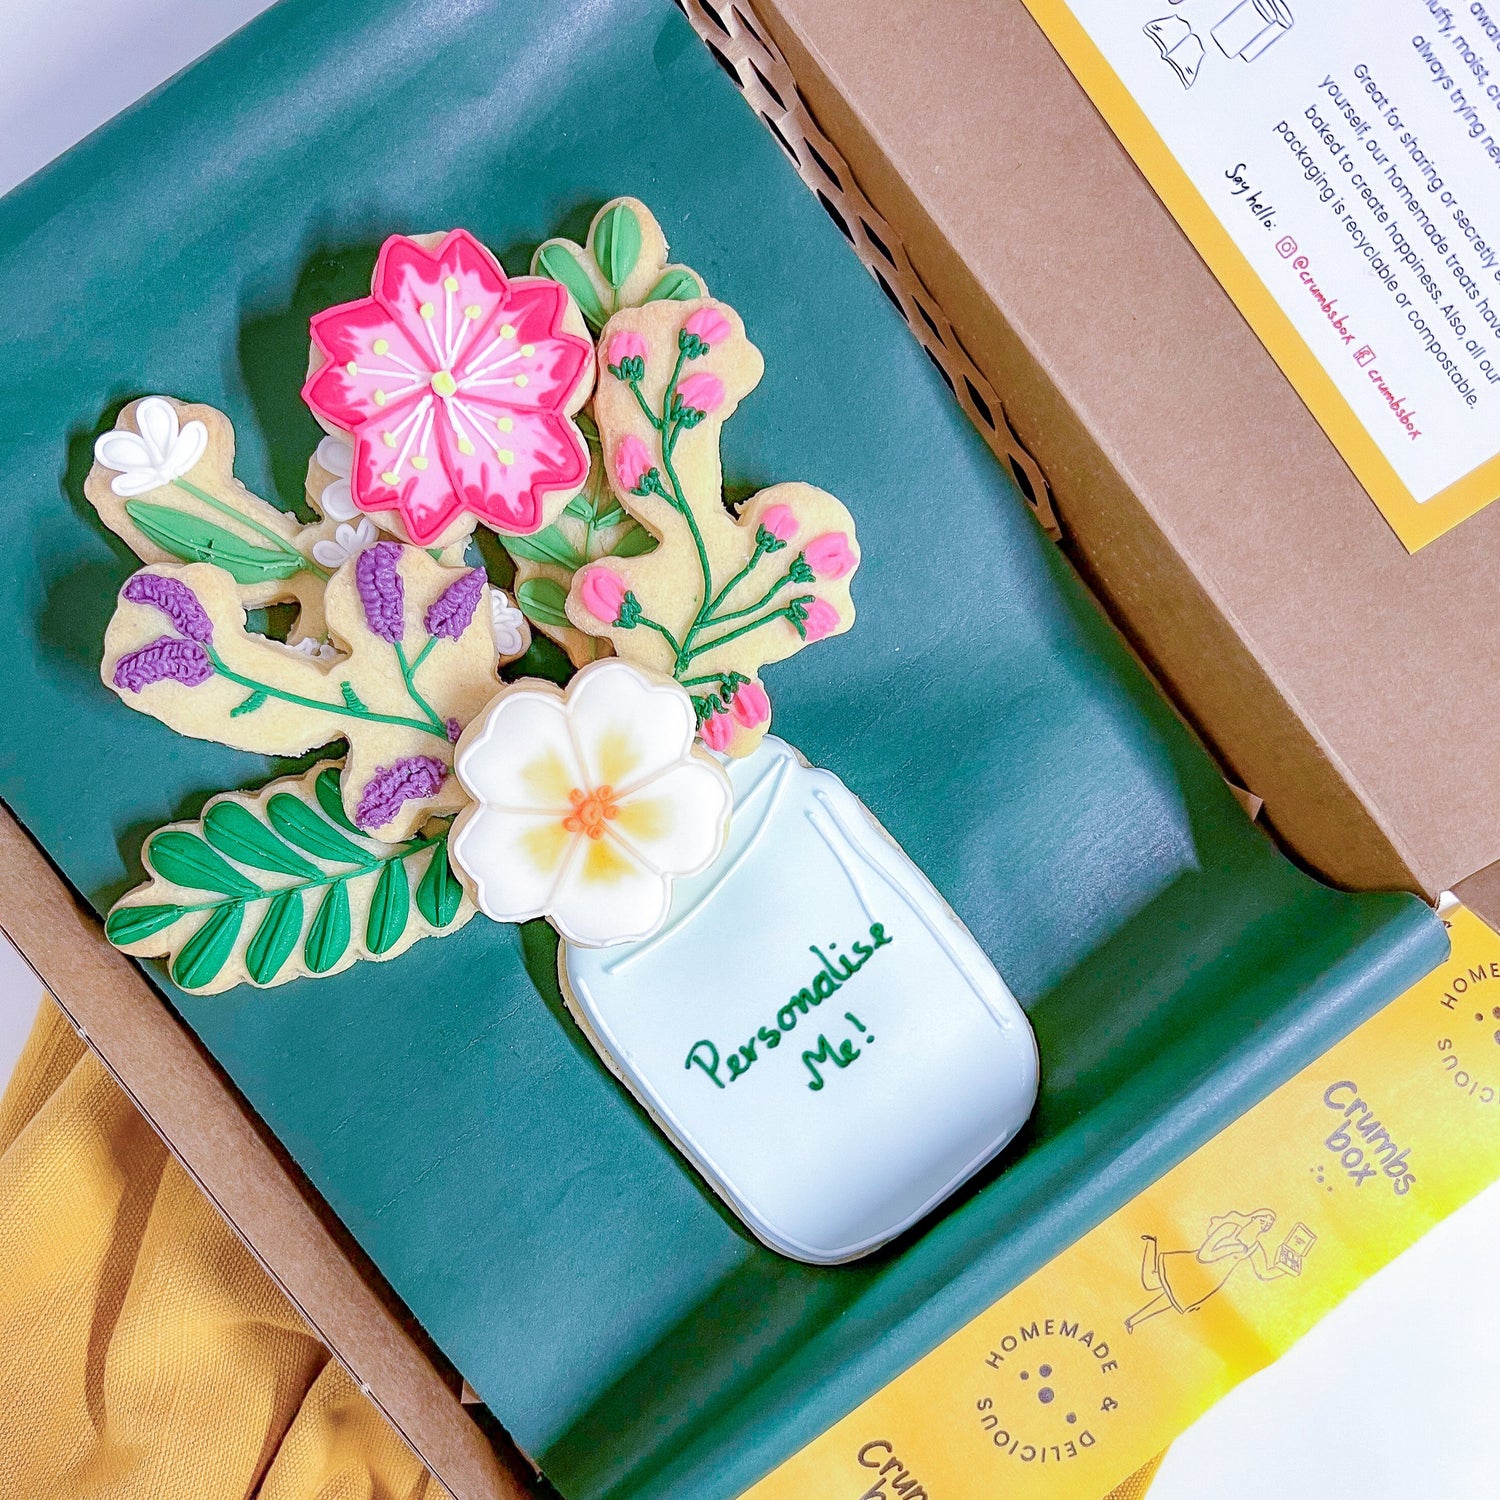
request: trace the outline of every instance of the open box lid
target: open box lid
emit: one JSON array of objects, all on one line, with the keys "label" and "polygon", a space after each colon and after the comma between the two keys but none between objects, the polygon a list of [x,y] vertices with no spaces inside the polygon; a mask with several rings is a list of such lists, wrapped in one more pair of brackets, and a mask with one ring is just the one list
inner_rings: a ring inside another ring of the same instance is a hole
[{"label": "open box lid", "polygon": [[1434,916],[1408,896],[1334,894],[1291,867],[1246,820],[1216,772],[1050,544],[877,287],[681,18],[661,0],[545,0],[504,17],[432,3],[288,0],[151,101],[97,136],[0,205],[0,285],[10,289],[12,353],[0,391],[25,420],[0,436],[0,488],[18,535],[0,570],[20,646],[0,660],[0,694],[12,707],[0,795],[97,911],[131,884],[144,834],[218,790],[268,779],[269,762],[186,739],[122,708],[96,677],[102,631],[132,560],[98,527],[80,493],[93,439],[130,395],[162,390],[224,407],[237,423],[242,476],[293,503],[318,432],[298,399],[310,312],[363,291],[378,241],[394,228],[467,223],[518,269],[543,235],[581,228],[601,200],[632,189],[652,203],[680,255],[743,315],[769,370],[726,438],[730,473],[760,482],[802,477],[843,496],[862,528],[858,629],[776,669],[777,731],[857,793],[963,917],[1029,1011],[1045,1060],[1041,1105],[1018,1146],[941,1214],[853,1268],[795,1266],[757,1245],[622,1091],[562,1010],[550,932],[478,922],[401,960],[273,989],[190,997],[148,971],[440,1348],[568,1497],[707,1498],[734,1495],[1437,962],[1445,942]]},{"label": "open box lid", "polygon": [[[1500,544],[1500,507],[1491,507],[1410,556],[1018,0],[891,0],[871,27],[858,0],[765,0],[758,10],[789,60],[815,117],[854,165],[867,194],[897,230],[917,269],[1004,400],[1013,425],[1047,473],[1072,553],[1132,639],[1235,777],[1264,799],[1269,822],[1300,857],[1335,881],[1355,888],[1405,886],[1433,898],[1500,859],[1500,763],[1483,751],[1500,708],[1500,623],[1482,580]],[[1486,898],[1476,885],[1464,894],[1483,911]]]}]

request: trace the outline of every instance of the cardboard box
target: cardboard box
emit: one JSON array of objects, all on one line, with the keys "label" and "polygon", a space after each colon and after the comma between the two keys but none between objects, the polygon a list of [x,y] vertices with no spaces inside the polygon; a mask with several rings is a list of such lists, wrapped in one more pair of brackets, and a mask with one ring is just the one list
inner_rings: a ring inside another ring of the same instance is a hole
[{"label": "cardboard box", "polygon": [[1500,853],[1500,764],[1481,752],[1500,707],[1500,628],[1485,580],[1500,540],[1500,506],[1493,506],[1410,557],[1019,0],[885,0],[877,26],[860,0],[762,0],[758,11],[790,63],[806,101],[897,236],[1049,480],[1070,554],[1233,778],[1264,799],[1267,821],[1298,857],[1332,881],[1353,888],[1404,887],[1433,898],[1450,887],[1491,917],[1500,902]]},{"label": "cardboard box", "polygon": [[[863,224],[862,250],[873,231],[890,266],[881,282],[919,330],[923,322],[945,351],[944,377],[1027,486],[1045,521],[1047,496],[1039,474],[1005,430],[1007,414],[1046,463],[1075,530],[1092,514],[1099,520],[1077,553],[1231,765],[1259,792],[1284,783],[1305,791],[1307,829],[1283,811],[1276,824],[1308,857],[1354,885],[1428,885],[1327,749],[1280,696],[1255,698],[1265,669],[1210,601],[1193,568],[1171,548],[1093,431],[1099,416],[1096,396],[1074,411],[1051,358],[1040,356],[978,287],[986,256],[925,213],[922,197],[944,183],[976,212],[1005,215],[995,203],[975,202],[973,127],[935,106],[956,97],[936,60],[951,25],[955,42],[1017,32],[1037,47],[1061,96],[1072,86],[1017,5],[959,8],[964,23],[889,4],[889,25],[871,29],[850,0],[790,0],[752,21],[743,3],[720,14],[694,0],[685,7],[698,30],[722,54],[742,32],[780,36],[837,149],[799,159],[811,181],[824,168],[848,175],[818,189],[846,221],[868,193],[890,220]],[[311,1324],[448,1488],[463,1500],[528,1494],[525,1462],[465,1402],[463,1385],[190,1034],[129,962],[106,947],[97,923],[12,820],[0,816],[0,921],[122,1084]],[[1017,205],[1011,254],[1023,261],[1025,233],[1035,234],[1029,278],[1009,283],[1066,326],[1067,276],[1043,237],[1045,213],[1025,232]],[[931,167],[888,152],[864,122],[877,111],[869,92],[917,102],[900,117],[951,134],[929,143]],[[1069,336],[1080,364],[1133,304],[1110,305],[1116,292],[1086,265],[1067,268],[1099,301]],[[1217,658],[1180,682],[1135,616],[1164,620],[1169,641],[1201,631]],[[1100,163],[1085,162],[1101,212],[1122,184],[1150,198],[1106,133],[1094,143]],[[1058,124],[1019,113],[1028,146],[1005,157],[1004,170],[1040,189],[1056,179],[1056,162],[1029,163],[1032,135],[1048,140]],[[1257,701],[1271,766],[1235,755],[1215,716],[1245,720]],[[1202,442],[1179,448],[1167,470],[1186,490],[1208,454]],[[847,100],[828,49],[862,52],[873,72],[850,78]],[[1177,243],[1205,309],[1223,300],[1185,245]],[[1164,397],[1153,400],[1140,425],[1175,437]],[[904,238],[934,297],[906,284]],[[783,120],[798,109],[782,78],[769,86]],[[1080,96],[1072,100],[1076,129],[1103,131]],[[1129,404],[1136,367],[1115,374],[1121,404]],[[1312,458],[1323,440],[1315,430],[1300,434]],[[1251,358],[1261,352],[1246,329],[1236,328]],[[1361,503],[1358,519],[1377,529],[1380,517]],[[1012,76],[1047,78],[1029,63]],[[1415,562],[1442,555],[1441,543]]]}]

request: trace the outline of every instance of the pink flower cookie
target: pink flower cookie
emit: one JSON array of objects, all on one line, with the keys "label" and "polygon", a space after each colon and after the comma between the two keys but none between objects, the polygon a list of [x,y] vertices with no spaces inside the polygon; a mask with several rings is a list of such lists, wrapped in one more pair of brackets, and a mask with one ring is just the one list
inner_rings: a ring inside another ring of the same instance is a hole
[{"label": "pink flower cookie", "polygon": [[453,539],[479,521],[504,534],[531,534],[582,486],[589,468],[588,448],[572,418],[587,396],[593,373],[592,347],[566,289],[544,277],[508,279],[493,255],[465,230],[454,230],[433,248],[400,235],[386,241],[376,265],[371,296],[323,311],[311,321],[316,364],[303,389],[304,400],[326,427],[351,434],[355,449],[348,477],[349,499],[358,511],[392,515],[410,541],[426,546]]}]

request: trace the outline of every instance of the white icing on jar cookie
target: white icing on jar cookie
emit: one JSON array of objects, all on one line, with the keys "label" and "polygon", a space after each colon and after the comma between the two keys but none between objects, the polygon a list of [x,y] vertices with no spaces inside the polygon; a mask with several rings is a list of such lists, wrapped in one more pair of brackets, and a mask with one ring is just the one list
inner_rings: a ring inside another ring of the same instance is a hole
[{"label": "white icing on jar cookie", "polygon": [[769,736],[752,756],[729,765],[736,806],[725,851],[705,873],[679,884],[662,930],[644,941],[594,950],[567,944],[559,966],[570,1006],[601,1053],[677,1145],[763,1241],[782,1254],[817,1265],[847,1262],[873,1251],[924,1217],[1002,1150],[1031,1112],[1039,1079],[1036,1045],[1026,1017],[993,965],[931,884],[834,775],[807,767],[788,744]]}]

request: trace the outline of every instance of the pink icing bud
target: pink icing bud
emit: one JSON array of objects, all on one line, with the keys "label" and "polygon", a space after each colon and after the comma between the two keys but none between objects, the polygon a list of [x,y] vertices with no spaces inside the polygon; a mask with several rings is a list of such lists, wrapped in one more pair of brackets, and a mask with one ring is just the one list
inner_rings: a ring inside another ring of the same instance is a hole
[{"label": "pink icing bud", "polygon": [[688,317],[683,326],[686,332],[693,335],[709,348],[726,341],[731,335],[731,326],[723,314],[716,307],[706,306],[696,310]]},{"label": "pink icing bud", "polygon": [[610,625],[617,623],[627,592],[627,586],[621,578],[607,567],[595,566],[584,570],[580,576],[580,597],[586,609],[598,619]]},{"label": "pink icing bud", "polygon": [[856,565],[856,557],[849,547],[847,537],[841,533],[824,533],[809,543],[804,550],[805,559],[814,572],[820,576],[830,578],[841,578],[850,573]]},{"label": "pink icing bud", "polygon": [[788,505],[778,504],[768,508],[761,518],[761,523],[774,537],[783,542],[788,542],[795,537],[799,529],[799,523],[795,513]]},{"label": "pink icing bud", "polygon": [[738,724],[751,729],[770,720],[771,710],[768,696],[764,688],[757,682],[753,681],[740,686],[731,703],[731,713]]},{"label": "pink icing bud", "polygon": [[701,372],[689,376],[682,380],[677,389],[677,395],[683,407],[708,415],[722,405],[725,398],[725,389],[719,377],[709,372]]},{"label": "pink icing bud", "polygon": [[608,344],[606,358],[607,365],[621,367],[627,359],[638,358],[644,361],[648,352],[647,344],[643,336],[636,331],[624,330],[613,335]]},{"label": "pink icing bud", "polygon": [[621,488],[628,492],[638,491],[644,477],[654,467],[650,452],[640,438],[632,434],[626,436],[620,443],[615,452],[615,473],[617,481]]},{"label": "pink icing bud", "polygon": [[709,749],[721,752],[727,749],[733,737],[734,727],[730,715],[722,712],[715,712],[702,723],[699,729],[699,736]]},{"label": "pink icing bud", "polygon": [[827,600],[816,599],[808,606],[804,623],[805,639],[810,642],[824,638],[837,629],[840,623],[839,613]]}]

